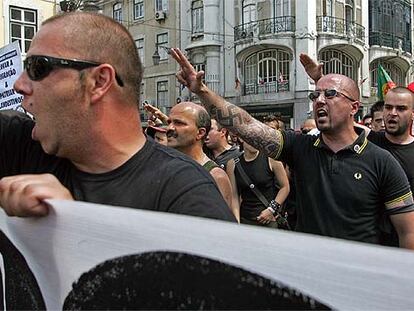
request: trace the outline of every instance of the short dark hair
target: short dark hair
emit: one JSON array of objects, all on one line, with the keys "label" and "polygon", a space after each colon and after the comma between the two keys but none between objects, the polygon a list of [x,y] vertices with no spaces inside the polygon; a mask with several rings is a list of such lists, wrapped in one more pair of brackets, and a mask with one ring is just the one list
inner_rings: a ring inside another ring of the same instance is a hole
[{"label": "short dark hair", "polygon": [[374,113],[378,111],[383,111],[384,107],[384,101],[378,101],[372,105],[370,109],[370,112],[371,116],[374,116]]},{"label": "short dark hair", "polygon": [[369,113],[367,113],[367,114],[363,116],[362,121],[366,120],[368,118],[372,118],[372,115]]},{"label": "short dark hair", "polygon": [[211,118],[205,108],[201,107],[200,108],[202,109],[198,109],[198,113],[196,119],[196,124],[197,128],[205,128],[206,130],[205,136],[202,138],[204,139],[206,138],[211,128]]},{"label": "short dark hair", "polygon": [[276,116],[272,114],[270,115],[268,115],[263,118],[263,122],[268,122],[279,121],[279,118]]}]

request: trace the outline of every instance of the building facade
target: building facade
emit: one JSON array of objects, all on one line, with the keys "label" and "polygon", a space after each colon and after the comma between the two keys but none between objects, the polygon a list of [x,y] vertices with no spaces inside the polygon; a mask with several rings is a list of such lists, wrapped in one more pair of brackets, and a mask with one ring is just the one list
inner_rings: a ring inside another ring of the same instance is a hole
[{"label": "building facade", "polygon": [[[376,99],[376,87],[377,69],[380,63],[399,86],[414,80],[412,49],[413,0],[181,0],[123,0],[117,1],[105,0],[102,8],[105,14],[119,20],[128,28],[134,37],[145,68],[142,99],[156,105],[166,112],[179,100],[198,100],[186,89],[181,89],[174,78],[178,67],[168,55],[166,47],[179,47],[186,52],[191,62],[197,69],[205,71],[205,82],[215,91],[230,101],[242,107],[259,119],[269,114],[279,115],[291,128],[298,128],[311,112],[312,106],[307,97],[309,91],[315,87],[304,71],[299,60],[300,53],[306,53],[324,64],[324,73],[339,73],[349,76],[359,84],[361,89],[362,115]],[[159,55],[159,65],[154,64],[153,57],[156,51]]]},{"label": "building facade", "polygon": [[[214,89],[230,101],[244,108],[259,119],[270,113],[278,115],[293,128],[298,128],[311,112],[311,104],[307,98],[307,93],[315,87],[306,75],[299,61],[299,53],[307,53],[324,64],[324,73],[340,73],[350,77],[360,84],[362,107],[361,116],[376,99],[377,70],[379,63],[388,71],[396,84],[405,85],[414,79],[412,65],[412,1],[398,0],[232,0],[223,1],[213,0],[196,1],[192,0],[182,5],[182,14],[190,17],[183,26],[192,30],[191,35],[184,36],[183,45],[194,64],[203,63],[202,67],[206,72],[206,82]],[[205,22],[197,20],[202,7]]]},{"label": "building facade", "polygon": [[15,41],[19,42],[21,50],[23,56],[25,56],[33,37],[38,30],[42,22],[49,17],[54,15],[59,9],[56,1],[48,0],[3,0],[0,4],[0,10],[2,14],[0,17],[0,46],[3,46]]},{"label": "building facade", "polygon": [[[110,16],[124,25],[131,33],[135,41],[144,69],[143,81],[141,91],[141,103],[145,101],[160,108],[163,112],[168,113],[170,108],[177,102],[181,100],[181,89],[178,84],[175,77],[177,66],[175,62],[168,54],[169,47],[180,47],[181,37],[183,31],[180,28],[180,9],[181,1],[167,0],[125,0],[123,1],[104,1],[102,8],[103,14]],[[159,58],[155,62],[154,58]]]}]

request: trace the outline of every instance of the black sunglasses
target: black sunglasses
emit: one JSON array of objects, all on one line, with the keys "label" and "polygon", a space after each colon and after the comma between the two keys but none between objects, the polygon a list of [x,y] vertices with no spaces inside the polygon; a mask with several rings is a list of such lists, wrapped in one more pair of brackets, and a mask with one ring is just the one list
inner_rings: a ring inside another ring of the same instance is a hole
[{"label": "black sunglasses", "polygon": [[[31,55],[24,60],[24,68],[27,72],[30,79],[34,81],[38,81],[48,76],[52,70],[56,67],[76,69],[77,70],[82,70],[87,68],[94,67],[101,65],[101,63],[86,61],[82,61],[74,59],[65,59],[52,57],[48,56],[38,55]],[[118,84],[122,87],[124,84],[120,77],[115,73],[115,77]]]},{"label": "black sunglasses", "polygon": [[[345,94],[334,89],[328,89],[323,91],[324,93],[324,97],[328,99],[341,95],[353,102],[355,102],[357,101],[353,99]],[[309,93],[308,98],[312,101],[316,101],[319,97],[322,91],[313,91]]]}]

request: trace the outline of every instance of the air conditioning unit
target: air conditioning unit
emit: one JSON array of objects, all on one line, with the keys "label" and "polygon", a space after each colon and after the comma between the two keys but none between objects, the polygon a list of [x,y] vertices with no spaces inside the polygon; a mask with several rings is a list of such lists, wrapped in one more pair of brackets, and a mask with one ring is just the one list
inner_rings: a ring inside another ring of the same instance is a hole
[{"label": "air conditioning unit", "polygon": [[155,20],[160,21],[160,20],[164,20],[166,17],[166,13],[163,11],[156,11],[155,14]]}]

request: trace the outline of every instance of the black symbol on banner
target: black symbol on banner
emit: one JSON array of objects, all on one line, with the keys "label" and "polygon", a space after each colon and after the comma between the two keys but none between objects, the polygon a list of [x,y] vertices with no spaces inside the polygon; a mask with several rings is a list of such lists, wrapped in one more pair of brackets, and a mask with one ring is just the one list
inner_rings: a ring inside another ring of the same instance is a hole
[{"label": "black symbol on banner", "polygon": [[[4,310],[45,310],[46,308],[44,300],[38,284],[34,275],[27,263],[24,257],[3,232],[0,229],[0,253],[3,257],[5,281],[4,288],[5,299],[6,305]],[[1,302],[3,302],[3,289],[0,293]],[[1,277],[0,280],[0,289],[2,289],[1,282]]]},{"label": "black symbol on banner", "polygon": [[82,275],[66,298],[63,306],[63,310],[163,310],[218,310],[222,309],[233,310],[249,309],[254,310],[264,309],[277,310],[318,310],[329,309],[329,307],[304,294],[277,281],[270,280],[255,273],[228,264],[204,257],[182,253],[172,252],[151,252],[120,257],[108,260],[98,265]]}]

